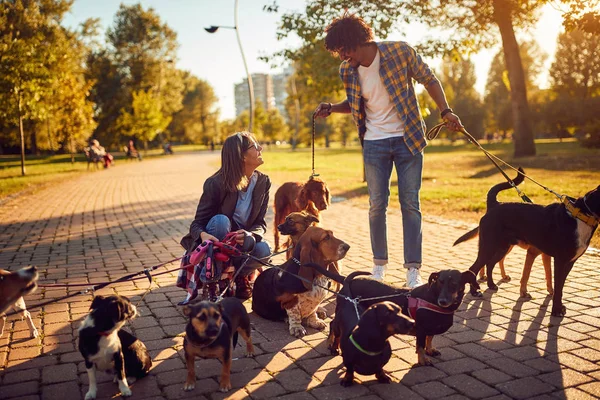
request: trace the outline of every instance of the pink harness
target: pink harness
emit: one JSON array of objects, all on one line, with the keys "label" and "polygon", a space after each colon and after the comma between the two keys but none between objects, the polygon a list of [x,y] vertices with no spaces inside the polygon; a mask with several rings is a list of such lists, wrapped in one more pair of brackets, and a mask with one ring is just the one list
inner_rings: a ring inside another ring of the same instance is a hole
[{"label": "pink harness", "polygon": [[426,301],[422,299],[413,297],[408,297],[408,313],[411,318],[416,319],[416,313],[418,309],[428,309],[428,310],[443,314],[453,314],[454,311],[446,309],[432,303]]}]

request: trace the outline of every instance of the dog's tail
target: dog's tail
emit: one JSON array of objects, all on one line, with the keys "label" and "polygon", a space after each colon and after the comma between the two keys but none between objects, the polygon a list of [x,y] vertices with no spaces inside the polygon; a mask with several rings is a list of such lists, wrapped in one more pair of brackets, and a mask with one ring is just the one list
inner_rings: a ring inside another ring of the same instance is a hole
[{"label": "dog's tail", "polygon": [[[513,186],[508,182],[503,182],[492,187],[489,191],[487,195],[487,210],[489,210],[500,204],[497,200],[497,196],[499,192],[509,189]],[[456,240],[453,245],[454,246],[465,241],[471,240],[479,235],[479,227],[477,227],[463,235]],[[520,184],[524,181],[524,171],[520,166],[518,169],[519,173],[517,175],[513,180],[514,185],[516,186]]]},{"label": "dog's tail", "polygon": [[454,243],[453,246],[455,246],[460,243],[470,240],[478,236],[479,232],[479,226],[477,226],[477,227],[458,238]]},{"label": "dog's tail", "polygon": [[346,277],[337,273],[329,271],[325,268],[318,264],[314,263],[307,263],[302,265],[304,266],[311,267],[318,271],[322,275],[323,275],[332,280],[341,284],[344,284],[346,280],[351,280],[356,276],[367,275],[371,275],[371,273],[364,271],[355,271]]},{"label": "dog's tail", "polygon": [[[487,195],[487,211],[494,207],[500,204],[497,199],[498,192],[509,189],[513,187],[509,182],[503,182],[492,187],[489,191]],[[519,173],[517,175],[513,180],[514,185],[517,186],[524,181],[524,171],[520,166],[518,169]]]}]

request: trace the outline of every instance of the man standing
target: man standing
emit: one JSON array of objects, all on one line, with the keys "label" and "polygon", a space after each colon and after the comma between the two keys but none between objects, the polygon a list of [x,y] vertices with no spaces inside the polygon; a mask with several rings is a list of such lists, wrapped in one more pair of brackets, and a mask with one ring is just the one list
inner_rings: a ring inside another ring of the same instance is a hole
[{"label": "man standing", "polygon": [[375,279],[382,280],[388,267],[388,255],[386,215],[390,192],[389,188],[392,169],[395,164],[397,173],[399,197],[403,222],[404,266],[407,270],[407,286],[413,288],[422,284],[420,269],[422,261],[422,235],[419,193],[421,186],[423,162],[422,152],[426,145],[425,130],[413,84],[413,79],[424,86],[441,111],[441,115],[449,129],[456,131],[462,128],[460,120],[448,106],[444,92],[437,78],[415,50],[404,42],[374,42],[371,28],[359,17],[347,13],[332,22],[326,29],[325,47],[331,53],[339,56],[342,61],[339,71],[348,99],[338,104],[322,103],[315,110],[316,116],[326,117],[333,113],[351,113],[358,128],[363,150],[364,163],[370,203],[369,216],[370,234],[374,265],[372,273]]}]

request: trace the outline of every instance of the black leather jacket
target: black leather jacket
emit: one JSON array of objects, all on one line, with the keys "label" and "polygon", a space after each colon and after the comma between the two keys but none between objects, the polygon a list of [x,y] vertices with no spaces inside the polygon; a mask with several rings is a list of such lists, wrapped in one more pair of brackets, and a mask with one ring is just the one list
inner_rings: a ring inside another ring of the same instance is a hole
[{"label": "black leather jacket", "polygon": [[180,244],[188,251],[192,250],[198,246],[201,242],[200,233],[206,231],[206,226],[211,218],[218,214],[224,214],[230,219],[232,226],[232,230],[243,229],[253,234],[257,242],[261,241],[266,231],[266,224],[265,217],[269,201],[269,194],[271,186],[271,182],[269,177],[259,171],[255,171],[258,175],[256,184],[252,194],[252,208],[249,219],[249,223],[247,227],[239,227],[233,220],[233,216],[237,202],[238,192],[226,192],[223,187],[222,182],[218,177],[212,176],[205,181],[203,188],[203,192],[199,202],[193,222],[191,223],[189,233],[181,239]]}]

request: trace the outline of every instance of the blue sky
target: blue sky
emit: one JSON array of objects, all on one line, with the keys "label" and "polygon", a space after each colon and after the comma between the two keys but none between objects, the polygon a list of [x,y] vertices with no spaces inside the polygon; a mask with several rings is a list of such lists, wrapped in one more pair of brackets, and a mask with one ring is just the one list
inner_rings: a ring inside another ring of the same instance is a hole
[{"label": "blue sky", "polygon": [[[212,25],[234,26],[234,0],[141,0],[143,8],[153,8],[168,25],[177,32],[180,47],[178,53],[177,66],[209,82],[217,94],[222,118],[227,119],[235,117],[233,84],[240,82],[246,76],[234,30],[223,29],[213,34],[207,33],[203,28]],[[282,42],[277,41],[275,35],[281,12],[304,10],[304,0],[278,0],[280,15],[263,12],[263,6],[272,0],[239,0],[239,27],[242,38],[242,43],[250,72],[278,73],[281,69],[271,70],[269,65],[259,60],[259,56],[272,53],[285,47],[297,45],[299,41],[292,39]],[[126,0],[75,0],[71,12],[66,15],[64,21],[65,25],[74,27],[88,18],[100,18],[104,28],[112,26],[115,14],[122,3],[129,5],[141,2]],[[547,64],[549,68],[555,50],[557,34],[561,28],[560,12],[547,5],[543,10],[540,21],[531,35],[535,38],[542,49],[550,55]],[[483,92],[491,58],[498,49],[482,52],[472,57],[475,63],[478,79],[476,87],[479,92]],[[413,45],[426,35],[427,30],[419,24],[406,30],[409,34],[405,36],[394,32],[387,40],[406,40]],[[547,76],[543,74],[539,83],[543,88],[547,85]],[[439,60],[430,59],[426,62],[435,68]]]}]

